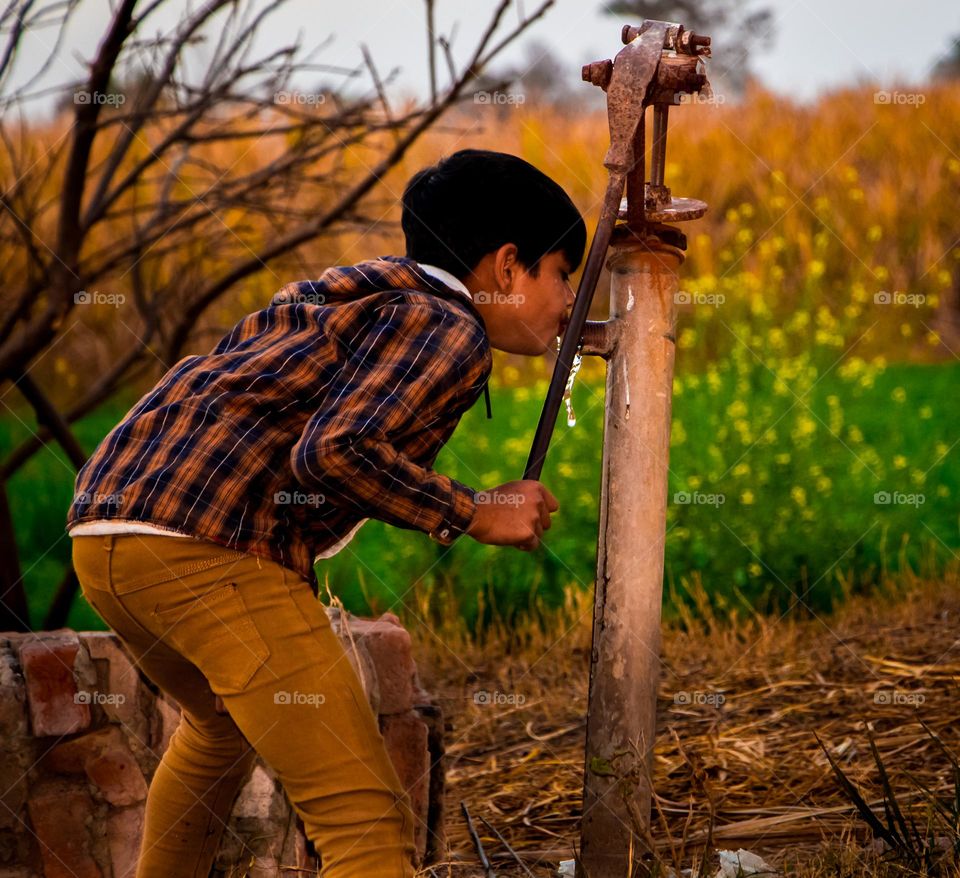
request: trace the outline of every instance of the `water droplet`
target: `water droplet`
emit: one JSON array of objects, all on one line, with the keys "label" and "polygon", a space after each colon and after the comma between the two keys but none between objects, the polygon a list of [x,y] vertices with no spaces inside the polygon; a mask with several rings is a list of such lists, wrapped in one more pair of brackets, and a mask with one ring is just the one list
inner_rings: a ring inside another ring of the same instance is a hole
[{"label": "water droplet", "polygon": [[582,357],[578,349],[573,359],[567,381],[563,397],[567,413],[567,423],[568,427],[573,427],[576,423],[576,418],[572,402],[572,389],[578,372],[582,362]]}]

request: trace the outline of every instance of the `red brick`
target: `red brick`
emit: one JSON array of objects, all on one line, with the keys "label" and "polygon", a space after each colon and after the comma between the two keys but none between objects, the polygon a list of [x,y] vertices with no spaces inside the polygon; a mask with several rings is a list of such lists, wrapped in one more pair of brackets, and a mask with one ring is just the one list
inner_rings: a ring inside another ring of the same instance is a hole
[{"label": "red brick", "polygon": [[409,796],[415,822],[415,844],[421,862],[425,852],[427,839],[430,773],[430,759],[428,747],[428,728],[416,712],[411,710],[406,713],[380,717],[380,728],[388,752],[399,777]]},{"label": "red brick", "polygon": [[44,868],[44,878],[103,878],[103,874],[91,853],[91,841],[85,823],[93,815],[95,807],[92,799],[86,791],[78,788],[48,784],[34,794],[28,803],[28,809],[33,829],[37,836]]},{"label": "red brick", "polygon": [[105,749],[123,743],[124,737],[122,730],[117,725],[107,725],[81,736],[60,743],[42,757],[42,767],[45,771],[69,774],[80,774],[85,772],[87,763],[101,754]]},{"label": "red brick", "polygon": [[77,700],[78,687],[75,673],[80,651],[79,640],[74,632],[55,632],[22,642],[20,650],[20,661],[26,683],[26,689],[33,735],[40,736],[71,734],[89,727],[91,719],[90,706]]},{"label": "red brick", "polygon": [[80,737],[61,743],[42,758],[42,766],[45,771],[69,774],[86,773],[89,780],[96,786],[110,804],[118,806],[130,805],[144,800],[147,792],[147,784],[143,774],[129,747],[127,737],[117,725],[108,725]]},{"label": "red brick", "polygon": [[107,819],[106,834],[111,861],[113,878],[135,878],[138,857],[143,831],[144,810],[143,806],[111,812]]},{"label": "red brick", "polygon": [[98,756],[88,761],[85,766],[87,775],[91,782],[95,784],[109,803],[116,806],[130,805],[145,800],[147,793],[147,784],[140,768],[126,744],[107,748]]},{"label": "red brick", "polygon": [[[97,667],[99,703],[108,719],[127,725],[134,726],[143,723],[141,708],[142,684],[138,670],[116,636],[111,632],[85,632],[80,635],[80,639]],[[139,728],[136,734],[143,734]]]},{"label": "red brick", "polygon": [[[379,714],[397,714],[406,712],[413,706],[416,687],[416,669],[412,654],[411,637],[393,613],[384,613],[378,620],[372,620],[348,616],[347,625],[352,636],[364,643],[376,670],[379,692]],[[339,618],[332,617],[331,621],[337,631]],[[345,647],[349,651],[349,639],[342,635]]]}]

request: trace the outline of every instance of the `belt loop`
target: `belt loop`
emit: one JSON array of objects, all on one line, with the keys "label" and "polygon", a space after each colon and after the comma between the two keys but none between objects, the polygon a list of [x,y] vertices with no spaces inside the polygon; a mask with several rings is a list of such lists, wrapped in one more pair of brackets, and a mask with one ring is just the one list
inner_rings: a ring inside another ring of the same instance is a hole
[{"label": "belt loop", "polygon": [[104,550],[111,553],[114,547],[115,538],[116,534],[105,534],[104,537],[104,541],[103,546]]}]

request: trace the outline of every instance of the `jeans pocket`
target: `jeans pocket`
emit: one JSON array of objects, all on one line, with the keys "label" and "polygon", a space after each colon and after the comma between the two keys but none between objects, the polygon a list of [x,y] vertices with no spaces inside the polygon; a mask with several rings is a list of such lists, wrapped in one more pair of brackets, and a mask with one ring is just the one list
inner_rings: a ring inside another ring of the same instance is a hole
[{"label": "jeans pocket", "polygon": [[210,591],[172,605],[156,604],[151,612],[158,629],[158,636],[196,666],[206,677],[216,694],[236,694],[247,687],[256,673],[270,657],[270,650],[246,607],[236,582],[227,582]]}]

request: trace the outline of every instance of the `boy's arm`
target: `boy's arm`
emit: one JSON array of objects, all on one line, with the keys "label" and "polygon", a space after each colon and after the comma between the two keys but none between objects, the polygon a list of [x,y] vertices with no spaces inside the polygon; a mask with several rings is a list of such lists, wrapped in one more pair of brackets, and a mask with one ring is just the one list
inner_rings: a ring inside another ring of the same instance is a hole
[{"label": "boy's arm", "polygon": [[476,508],[473,488],[420,465],[396,449],[393,441],[425,429],[437,429],[459,393],[473,386],[483,376],[487,360],[484,330],[474,321],[429,304],[406,302],[386,307],[327,390],[324,406],[311,417],[291,452],[292,473],[303,486],[316,489],[360,515],[427,532],[441,543],[450,543],[468,528]]}]

